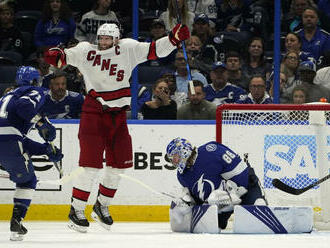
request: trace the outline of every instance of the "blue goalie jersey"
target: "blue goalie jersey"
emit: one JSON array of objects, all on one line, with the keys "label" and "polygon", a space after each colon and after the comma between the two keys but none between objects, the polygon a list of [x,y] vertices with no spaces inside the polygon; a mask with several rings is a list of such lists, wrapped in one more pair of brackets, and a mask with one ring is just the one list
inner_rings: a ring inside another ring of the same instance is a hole
[{"label": "blue goalie jersey", "polygon": [[33,119],[40,111],[41,108],[45,101],[45,97],[43,89],[39,87],[29,86],[22,86],[10,92],[1,98],[0,99],[0,140],[21,139],[27,134],[34,124]]},{"label": "blue goalie jersey", "polygon": [[178,172],[177,176],[180,183],[183,187],[187,187],[197,203],[205,202],[211,192],[219,187],[222,180],[230,180],[235,182],[239,186],[248,187],[248,168],[245,162],[233,151],[224,145],[214,142],[210,142],[199,147],[197,157],[193,166],[185,169],[185,171],[181,174]]}]

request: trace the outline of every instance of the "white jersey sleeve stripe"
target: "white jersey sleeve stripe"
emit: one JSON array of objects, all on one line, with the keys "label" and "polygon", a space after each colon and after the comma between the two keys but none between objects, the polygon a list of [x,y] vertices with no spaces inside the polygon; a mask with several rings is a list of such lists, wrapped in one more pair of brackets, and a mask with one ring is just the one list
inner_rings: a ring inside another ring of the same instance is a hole
[{"label": "white jersey sleeve stripe", "polygon": [[234,169],[228,172],[222,173],[221,176],[226,180],[228,180],[237,175],[241,174],[247,167],[246,163],[243,161],[241,161]]},{"label": "white jersey sleeve stripe", "polygon": [[0,135],[17,135],[22,137],[22,136],[21,132],[17,129],[13,127],[0,127]]}]

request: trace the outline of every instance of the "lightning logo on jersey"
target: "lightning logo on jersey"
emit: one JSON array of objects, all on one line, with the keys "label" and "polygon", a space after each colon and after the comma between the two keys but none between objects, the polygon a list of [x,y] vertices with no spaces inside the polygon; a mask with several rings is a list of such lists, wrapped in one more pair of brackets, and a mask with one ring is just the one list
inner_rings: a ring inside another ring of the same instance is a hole
[{"label": "lightning logo on jersey", "polygon": [[[211,180],[205,179],[204,178],[204,174],[202,174],[200,178],[198,180],[193,187],[193,191],[195,191],[196,186],[197,188],[197,192],[200,199],[204,201],[205,192],[212,192],[215,188],[214,184]],[[210,190],[205,188],[208,187],[210,188]]]}]

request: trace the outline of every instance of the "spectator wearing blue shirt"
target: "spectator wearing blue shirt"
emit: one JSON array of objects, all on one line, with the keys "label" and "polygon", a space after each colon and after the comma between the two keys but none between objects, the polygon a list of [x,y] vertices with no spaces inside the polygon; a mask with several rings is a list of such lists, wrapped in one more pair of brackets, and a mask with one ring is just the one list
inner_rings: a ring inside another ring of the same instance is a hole
[{"label": "spectator wearing blue shirt", "polygon": [[212,83],[205,88],[205,92],[206,94],[205,99],[219,105],[226,103],[235,103],[240,100],[244,100],[246,97],[246,91],[239,87],[231,84],[227,82],[227,77],[228,79],[226,65],[219,61],[214,63],[211,71],[210,76]]},{"label": "spectator wearing blue shirt", "polygon": [[249,89],[250,93],[248,94],[247,98],[243,100],[240,100],[236,103],[243,104],[269,104],[273,102],[271,97],[270,97],[266,91],[266,83],[264,78],[260,75],[256,75],[251,78],[249,85]]},{"label": "spectator wearing blue shirt", "polygon": [[330,36],[327,32],[322,29],[317,25],[318,21],[318,14],[316,8],[309,7],[304,10],[302,17],[303,25],[303,29],[298,30],[297,33],[301,37],[302,41],[302,50],[306,52],[310,52],[314,58],[317,62],[317,64],[320,64],[322,60],[322,56],[324,52],[330,50]]},{"label": "spectator wearing blue shirt", "polygon": [[67,84],[66,73],[60,70],[59,70],[54,73],[49,85],[50,89],[47,91],[45,103],[43,108],[43,112],[48,118],[53,119],[77,119],[80,117],[81,109],[84,99],[83,95],[76,92],[68,91],[67,88]]},{"label": "spectator wearing blue shirt", "polygon": [[[184,55],[182,50],[178,50],[177,54],[176,55],[174,64],[176,68],[176,73],[175,71],[176,78],[177,92],[183,92],[187,94],[188,94],[188,87],[187,87],[189,82],[188,77],[188,73],[185,60]],[[191,74],[192,80],[197,80],[202,82],[205,88],[208,84],[207,79],[201,73],[196,71],[192,71]],[[189,60],[191,56],[188,52],[187,55]]]},{"label": "spectator wearing blue shirt", "polygon": [[49,47],[56,46],[61,44],[65,44],[74,37],[76,26],[75,22],[72,16],[71,11],[64,0],[46,0],[42,14],[42,17],[37,24],[35,30],[35,35],[34,39],[36,47],[39,48],[44,49]]}]

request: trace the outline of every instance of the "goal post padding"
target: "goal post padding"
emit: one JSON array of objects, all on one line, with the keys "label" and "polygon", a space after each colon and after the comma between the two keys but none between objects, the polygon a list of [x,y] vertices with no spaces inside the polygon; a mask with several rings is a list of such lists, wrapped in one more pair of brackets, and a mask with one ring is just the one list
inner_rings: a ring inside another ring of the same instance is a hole
[{"label": "goal post padding", "polygon": [[272,184],[272,179],[277,178],[289,185],[296,188],[304,188],[330,172],[329,160],[330,138],[330,104],[295,105],[259,104],[224,104],[217,107],[216,126],[216,138],[218,142],[227,145],[240,154],[242,158],[247,159],[258,175],[265,190],[270,205],[281,205],[310,206],[314,207],[316,220],[321,220],[330,223],[330,193],[330,180],[298,196],[293,196],[275,189]]}]

